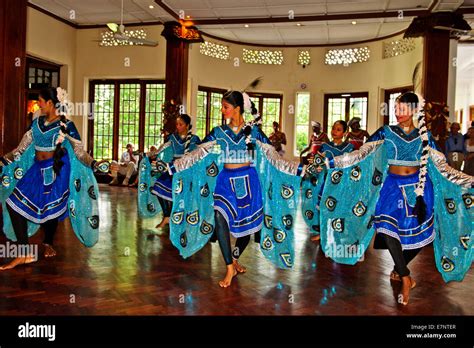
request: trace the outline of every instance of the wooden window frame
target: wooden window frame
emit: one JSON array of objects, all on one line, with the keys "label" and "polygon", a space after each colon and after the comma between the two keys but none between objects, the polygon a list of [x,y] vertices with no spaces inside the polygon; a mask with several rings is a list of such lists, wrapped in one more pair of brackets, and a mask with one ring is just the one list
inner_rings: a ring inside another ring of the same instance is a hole
[{"label": "wooden window frame", "polygon": [[[218,88],[203,86],[198,85],[198,91],[205,92],[206,94],[206,106],[205,127],[205,134],[207,135],[211,131],[210,127],[211,105],[211,94],[214,93],[226,94],[227,90]],[[222,123],[224,123],[224,120],[222,116]],[[197,124],[197,120],[196,118],[196,122]],[[197,119],[197,114],[196,117]]]},{"label": "wooden window frame", "polygon": [[[279,99],[280,101],[280,111],[278,117],[278,122],[280,126],[280,130],[282,130],[281,126],[282,124],[282,120],[283,98],[283,94],[271,93],[249,92],[248,91],[248,95],[253,98],[257,98],[259,99],[258,112],[263,118],[263,99],[268,98]],[[269,136],[269,133],[265,135]]]},{"label": "wooden window frame", "polygon": [[[140,84],[139,117],[139,151],[144,151],[145,134],[146,100],[146,84],[165,84],[165,79],[93,79],[89,81],[89,102],[91,106],[94,102],[95,90],[95,85],[106,84],[114,85],[114,101],[113,120],[114,124],[113,129],[112,160],[119,160],[119,142],[120,110],[120,84]],[[89,117],[88,124],[88,136],[87,134],[89,152],[93,157],[94,141],[94,119]]]},{"label": "wooden window frame", "polygon": [[[346,98],[345,115],[345,121],[348,122],[350,118],[350,103],[348,102],[351,98],[355,98],[366,97],[367,99],[367,126],[369,121],[369,111],[368,113],[369,105],[369,92],[343,92],[339,93],[330,93],[324,95],[324,103],[323,126],[324,133],[328,128],[328,113],[329,109],[328,105],[329,99],[334,98]],[[348,94],[351,96],[343,96]]]}]

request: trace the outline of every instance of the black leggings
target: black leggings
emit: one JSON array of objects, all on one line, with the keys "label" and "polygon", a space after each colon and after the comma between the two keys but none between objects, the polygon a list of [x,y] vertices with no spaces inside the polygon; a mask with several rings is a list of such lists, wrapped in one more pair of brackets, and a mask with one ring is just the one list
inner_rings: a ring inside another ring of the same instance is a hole
[{"label": "black leggings", "polygon": [[226,265],[229,265],[233,263],[233,259],[238,259],[242,255],[250,240],[250,235],[248,235],[243,237],[237,238],[235,246],[233,251],[231,253],[230,235],[229,228],[227,222],[221,213],[215,210],[215,222],[216,234],[218,242]]},{"label": "black leggings", "polygon": [[[7,207],[15,234],[17,239],[17,243],[25,245],[28,244],[28,220],[15,211],[7,204]],[[55,233],[57,229],[58,220],[57,218],[48,221],[40,225],[43,227],[45,236],[43,243],[46,244],[53,245]]]},{"label": "black leggings", "polygon": [[387,247],[392,257],[395,264],[394,270],[402,277],[410,275],[410,271],[407,266],[416,256],[420,252],[422,248],[407,250],[402,250],[402,247],[400,241],[392,237],[385,234],[382,234]]},{"label": "black leggings", "polygon": [[162,197],[158,197],[158,200],[163,211],[163,216],[166,217],[170,217],[170,216],[172,209],[172,202],[164,199]]}]

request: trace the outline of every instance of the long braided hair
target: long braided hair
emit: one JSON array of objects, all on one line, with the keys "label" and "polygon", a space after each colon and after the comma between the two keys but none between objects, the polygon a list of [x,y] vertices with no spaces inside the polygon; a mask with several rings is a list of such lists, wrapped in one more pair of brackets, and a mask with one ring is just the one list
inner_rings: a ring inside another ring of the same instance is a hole
[{"label": "long braided hair", "polygon": [[427,178],[427,166],[429,155],[429,138],[424,109],[420,104],[420,100],[416,94],[408,91],[397,98],[397,102],[408,104],[413,109],[417,109],[419,108],[417,117],[418,119],[418,127],[422,144],[422,152],[420,160],[419,179],[415,189],[416,197],[416,201],[414,209],[414,213],[417,217],[420,224],[423,223],[426,217],[426,204],[424,200],[424,191]]},{"label": "long braided hair", "polygon": [[189,149],[192,137],[193,137],[192,131],[191,118],[189,115],[185,114],[181,114],[177,117],[180,119],[188,126],[188,130],[185,141],[185,145],[184,154],[187,154],[189,151]]},{"label": "long braided hair", "polygon": [[[230,104],[234,107],[240,107],[240,112],[242,116],[246,112],[251,113],[254,118],[253,120],[246,123],[243,128],[244,133],[246,137],[247,151],[252,152],[255,146],[251,140],[251,133],[253,125],[257,124],[262,120],[254,104],[250,99],[246,93],[242,93],[238,91],[229,91],[224,94],[223,99],[226,102]],[[248,101],[245,104],[245,98]]]},{"label": "long braided hair", "polygon": [[[39,92],[39,96],[43,98],[47,102],[51,100],[56,110],[56,114],[60,116],[60,134],[56,143],[56,148],[55,148],[53,157],[54,161],[53,165],[53,169],[56,175],[60,175],[61,168],[65,163],[60,159],[64,156],[65,152],[64,148],[62,146],[62,141],[64,137],[64,134],[70,134],[66,126],[67,118],[66,120],[67,109],[67,105],[64,101],[60,102],[60,97],[58,97],[58,89],[50,87],[42,90]],[[61,91],[65,93],[62,89]]]}]

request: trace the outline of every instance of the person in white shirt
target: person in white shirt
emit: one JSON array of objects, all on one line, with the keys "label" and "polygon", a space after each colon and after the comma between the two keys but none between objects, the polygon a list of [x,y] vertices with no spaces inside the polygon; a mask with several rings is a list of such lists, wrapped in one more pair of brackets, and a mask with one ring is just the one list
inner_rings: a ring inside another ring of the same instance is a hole
[{"label": "person in white shirt", "polygon": [[122,155],[120,162],[112,161],[111,166],[111,173],[113,180],[108,184],[114,186],[119,185],[118,178],[118,174],[125,175],[125,179],[122,183],[123,186],[128,186],[129,184],[130,177],[137,173],[138,164],[139,160],[139,156],[133,153],[134,149],[133,144],[128,143],[126,146],[127,151],[125,151]]}]

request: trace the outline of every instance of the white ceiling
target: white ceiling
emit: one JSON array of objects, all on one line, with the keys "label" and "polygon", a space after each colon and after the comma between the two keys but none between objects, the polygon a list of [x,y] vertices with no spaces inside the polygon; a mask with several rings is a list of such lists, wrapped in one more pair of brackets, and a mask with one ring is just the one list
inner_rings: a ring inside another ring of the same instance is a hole
[{"label": "white ceiling", "polygon": [[[374,39],[393,34],[407,28],[413,17],[391,18],[358,19],[356,25],[351,24],[352,20],[301,22],[302,26],[297,26],[297,17],[301,16],[331,14],[355,14],[363,12],[371,12],[428,9],[433,0],[163,0],[176,13],[182,10],[194,20],[269,17],[287,17],[291,9],[296,18],[294,23],[272,23],[250,24],[248,28],[241,24],[211,25],[198,25],[204,32],[223,38],[242,42],[275,45],[334,44]],[[72,21],[80,25],[102,24],[120,21],[121,0],[29,0],[29,2],[70,21],[69,15],[71,10],[75,11],[76,18]],[[175,19],[152,0],[124,0],[124,23],[130,23],[174,20]],[[461,6],[474,6],[474,0],[440,0],[434,11],[452,11]],[[466,18],[474,28],[474,15],[465,15]],[[153,5],[153,9],[148,8]]]}]

